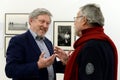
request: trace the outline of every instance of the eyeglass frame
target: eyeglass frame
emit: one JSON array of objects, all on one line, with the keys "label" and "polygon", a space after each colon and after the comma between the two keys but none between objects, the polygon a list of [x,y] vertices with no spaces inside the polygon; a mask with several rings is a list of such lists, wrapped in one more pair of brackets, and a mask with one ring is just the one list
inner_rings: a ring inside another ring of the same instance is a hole
[{"label": "eyeglass frame", "polygon": [[76,16],[78,17],[74,17],[74,21],[75,21],[79,18],[84,17],[82,16]]}]

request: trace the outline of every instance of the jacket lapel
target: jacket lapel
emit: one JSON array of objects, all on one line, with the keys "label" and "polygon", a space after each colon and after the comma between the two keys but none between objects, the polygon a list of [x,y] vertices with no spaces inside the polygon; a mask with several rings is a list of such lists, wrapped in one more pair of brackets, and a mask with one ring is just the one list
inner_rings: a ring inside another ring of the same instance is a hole
[{"label": "jacket lapel", "polygon": [[27,33],[26,33],[30,44],[35,53],[39,54],[39,56],[41,52],[39,48],[32,35],[28,29]]},{"label": "jacket lapel", "polygon": [[50,53],[51,56],[53,53],[53,46],[52,45],[46,37],[44,41]]}]

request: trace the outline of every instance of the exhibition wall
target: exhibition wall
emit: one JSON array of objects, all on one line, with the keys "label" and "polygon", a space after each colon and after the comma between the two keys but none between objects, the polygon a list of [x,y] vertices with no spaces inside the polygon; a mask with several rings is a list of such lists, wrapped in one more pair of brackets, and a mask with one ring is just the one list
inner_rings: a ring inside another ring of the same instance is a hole
[{"label": "exhibition wall", "polygon": [[[79,11],[80,6],[81,6],[88,3],[95,3],[100,5],[102,11],[105,18],[105,24],[104,29],[105,33],[109,35],[110,37],[114,42],[117,47],[118,51],[118,60],[120,57],[120,36],[119,38],[120,30],[120,20],[119,22],[120,16],[120,11],[119,6],[120,8],[119,0],[1,0],[0,7],[0,80],[12,80],[8,78],[7,78],[5,74],[4,68],[6,63],[5,60],[5,54],[6,42],[5,40],[7,36],[13,36],[15,35],[19,32],[15,32],[12,34],[8,30],[6,34],[6,30],[4,30],[8,27],[6,25],[7,21],[5,16],[9,13],[21,15],[21,14],[25,14],[29,13],[33,10],[37,8],[45,8],[49,10],[53,15],[52,19],[52,23],[50,25],[49,31],[47,32],[46,37],[48,37],[54,44],[54,34],[53,36],[54,27],[53,25],[55,21],[66,21],[70,22],[74,20],[73,17],[75,17],[77,14],[78,9]],[[118,80],[120,80],[120,61],[119,59],[118,74]],[[59,78],[58,80],[63,80]],[[61,76],[63,77],[63,75],[58,75]]]}]

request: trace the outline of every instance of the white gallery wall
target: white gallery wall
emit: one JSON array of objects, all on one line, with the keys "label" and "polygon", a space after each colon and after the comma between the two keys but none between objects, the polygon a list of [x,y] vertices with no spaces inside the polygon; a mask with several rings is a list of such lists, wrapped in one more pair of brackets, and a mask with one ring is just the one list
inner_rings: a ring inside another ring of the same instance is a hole
[{"label": "white gallery wall", "polygon": [[[119,38],[120,32],[120,8],[119,0],[1,0],[0,3],[0,80],[12,80],[8,78],[5,75],[4,69],[5,65],[4,49],[4,45],[5,29],[5,13],[28,13],[32,11],[33,9],[40,8],[45,8],[49,10],[50,10],[53,15],[52,20],[52,24],[51,22],[50,28],[47,34],[46,35],[53,43],[53,21],[73,21],[73,17],[75,17],[80,6],[81,6],[88,3],[95,3],[99,4],[102,10],[103,14],[105,18],[105,25],[104,27],[105,33],[109,35],[115,43],[117,47],[118,51],[119,58],[120,58],[120,36]],[[120,61],[119,59],[118,73],[118,80],[120,80]]]}]

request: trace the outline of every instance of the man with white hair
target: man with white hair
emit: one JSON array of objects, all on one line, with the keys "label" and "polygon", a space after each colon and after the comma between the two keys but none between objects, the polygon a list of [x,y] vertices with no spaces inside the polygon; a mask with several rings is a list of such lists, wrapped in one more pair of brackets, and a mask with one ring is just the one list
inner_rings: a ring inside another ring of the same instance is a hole
[{"label": "man with white hair", "polygon": [[66,65],[64,80],[117,80],[117,73],[118,57],[116,48],[113,42],[104,32],[103,25],[104,27],[104,18],[100,9],[96,4],[88,4],[83,6],[82,6],[78,12],[76,17],[74,18],[75,20],[74,25],[75,23],[75,28],[76,34],[79,38],[75,41],[74,45],[74,49],[75,49],[71,55],[65,55],[65,52],[61,49],[57,47],[55,49],[55,53],[59,55],[58,56],[62,62],[64,62]]}]

